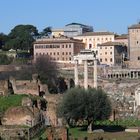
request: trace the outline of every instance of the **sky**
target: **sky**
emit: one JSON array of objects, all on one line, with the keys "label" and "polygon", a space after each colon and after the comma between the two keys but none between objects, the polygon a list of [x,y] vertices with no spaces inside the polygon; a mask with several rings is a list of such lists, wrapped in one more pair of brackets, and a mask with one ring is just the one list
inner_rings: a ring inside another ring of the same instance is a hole
[{"label": "sky", "polygon": [[95,32],[96,31],[108,31],[120,34],[127,33],[127,28],[131,25],[139,22],[140,20],[140,0],[0,0],[0,32],[7,34],[17,25],[22,24],[30,24],[36,26],[39,31],[41,31],[46,27],[50,26],[53,28],[62,28],[67,24],[73,22],[80,23],[93,26]]}]

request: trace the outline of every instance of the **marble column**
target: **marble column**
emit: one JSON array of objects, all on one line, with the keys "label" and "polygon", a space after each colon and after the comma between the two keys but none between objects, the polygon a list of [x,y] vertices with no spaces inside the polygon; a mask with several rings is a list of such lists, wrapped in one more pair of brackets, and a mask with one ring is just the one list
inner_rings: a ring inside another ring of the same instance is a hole
[{"label": "marble column", "polygon": [[74,76],[75,82],[75,86],[78,86],[79,82],[78,75],[78,60],[75,61]]},{"label": "marble column", "polygon": [[87,60],[84,60],[84,88],[87,89],[88,89],[88,69]]},{"label": "marble column", "polygon": [[97,88],[97,60],[95,58],[94,63],[94,88],[98,89]]}]

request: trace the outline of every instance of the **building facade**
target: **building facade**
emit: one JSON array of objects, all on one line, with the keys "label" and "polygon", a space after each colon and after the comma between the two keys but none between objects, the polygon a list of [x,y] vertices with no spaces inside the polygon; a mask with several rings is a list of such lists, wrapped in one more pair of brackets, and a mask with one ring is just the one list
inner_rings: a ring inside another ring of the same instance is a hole
[{"label": "building facade", "polygon": [[65,24],[64,31],[64,35],[68,37],[74,37],[82,34],[88,32],[92,32],[93,31],[93,27],[91,26],[78,23],[71,23],[66,25]]},{"label": "building facade", "polygon": [[114,33],[110,32],[87,32],[89,33],[85,33],[76,37],[73,38],[83,40],[83,43],[85,43],[85,49],[90,49],[96,51],[97,51],[98,54],[98,50],[97,45],[100,44],[110,41],[114,41],[114,35],[115,37]]},{"label": "building facade", "polygon": [[129,40],[128,49],[128,54],[130,61],[130,67],[139,68],[140,68],[140,23],[133,25],[129,27],[128,28],[129,39],[127,40]]},{"label": "building facade", "polygon": [[123,61],[127,51],[127,49],[125,45],[119,42],[105,42],[107,43],[99,44],[98,47],[98,57],[100,64],[112,66],[121,66],[123,63]]},{"label": "building facade", "polygon": [[80,40],[69,38],[62,36],[64,37],[54,38],[45,38],[36,40],[36,42],[34,42],[34,59],[35,59],[39,56],[45,56],[45,55],[50,57],[51,59],[51,60],[59,62],[64,62],[62,63],[67,62],[65,63],[72,62],[73,60],[73,56],[79,53],[80,51],[80,50],[84,49],[84,43]]}]

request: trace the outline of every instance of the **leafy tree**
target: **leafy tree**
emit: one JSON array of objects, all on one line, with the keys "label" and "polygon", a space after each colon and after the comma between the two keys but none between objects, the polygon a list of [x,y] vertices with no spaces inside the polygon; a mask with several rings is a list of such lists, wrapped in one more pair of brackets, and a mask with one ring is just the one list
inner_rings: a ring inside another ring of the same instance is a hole
[{"label": "leafy tree", "polygon": [[40,36],[49,36],[50,35],[52,31],[50,26],[45,28],[44,28],[42,32],[41,31]]},{"label": "leafy tree", "polygon": [[91,89],[85,90],[81,88],[75,88],[68,90],[58,108],[58,116],[63,117],[65,118],[69,125],[70,123],[70,121],[73,120],[77,122],[79,120],[87,120],[89,126],[93,121],[98,120],[102,120],[106,119],[110,116],[111,110],[111,105],[109,100],[106,94],[101,90]]},{"label": "leafy tree", "polygon": [[57,89],[55,81],[56,81],[58,74],[58,68],[56,63],[50,60],[52,59],[48,56],[41,56],[37,58],[35,63],[35,67],[37,74],[38,72],[39,78],[43,84],[47,84],[50,92],[57,92]]},{"label": "leafy tree", "polygon": [[5,44],[8,39],[8,36],[3,33],[0,33],[0,49],[4,49],[3,48]]},{"label": "leafy tree", "polygon": [[35,27],[32,25],[18,25],[12,29],[9,35],[8,34],[9,39],[6,43],[5,45],[5,49],[12,49],[10,48],[15,49],[28,50],[32,48],[33,43],[34,39],[34,37],[38,35],[38,31],[37,31],[36,27]]}]

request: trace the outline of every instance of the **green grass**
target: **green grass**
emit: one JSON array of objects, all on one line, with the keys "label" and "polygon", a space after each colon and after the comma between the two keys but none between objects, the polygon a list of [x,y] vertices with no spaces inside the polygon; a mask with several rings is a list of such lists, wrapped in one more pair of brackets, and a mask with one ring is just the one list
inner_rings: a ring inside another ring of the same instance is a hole
[{"label": "green grass", "polygon": [[78,128],[70,128],[69,130],[69,134],[70,138],[76,139],[74,138],[80,139],[84,139],[86,136],[88,139],[89,140],[100,138],[103,137],[103,140],[136,140],[139,136],[140,138],[140,134],[138,133],[127,133],[123,131],[121,132],[104,132],[104,133],[102,132],[98,133],[100,132],[95,132],[90,134],[88,133],[87,132],[84,128],[84,130],[80,127],[76,127]]},{"label": "green grass", "polygon": [[20,106],[21,104],[22,98],[28,96],[26,95],[11,95],[7,96],[0,96],[0,112],[4,112],[5,111],[9,108],[11,107]]}]

